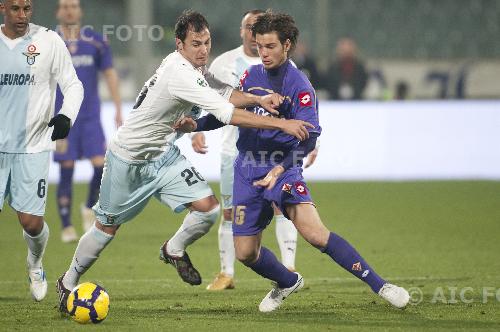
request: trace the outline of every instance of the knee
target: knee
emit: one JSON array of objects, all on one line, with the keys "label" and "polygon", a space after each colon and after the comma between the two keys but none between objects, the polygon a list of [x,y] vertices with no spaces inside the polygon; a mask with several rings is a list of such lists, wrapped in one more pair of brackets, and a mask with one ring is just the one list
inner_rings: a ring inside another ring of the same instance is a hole
[{"label": "knee", "polygon": [[194,202],[189,205],[189,208],[194,212],[210,212],[216,209],[216,207],[218,211],[220,210],[220,206],[218,201],[214,195],[207,197],[198,201]]},{"label": "knee", "polygon": [[39,235],[43,228],[44,224],[43,217],[38,216],[26,215],[22,215],[24,216],[20,217],[20,222],[25,232],[29,235],[33,237]]},{"label": "knee", "polygon": [[232,220],[232,209],[225,209],[223,210],[223,214],[224,220],[228,221],[231,220]]},{"label": "knee", "polygon": [[[106,226],[97,221],[93,223],[96,229],[101,231],[111,236],[115,236],[120,226],[121,225],[107,226]],[[91,229],[92,231],[92,228]]]},{"label": "knee", "polygon": [[236,258],[242,263],[247,266],[252,264],[256,262],[258,258],[258,251],[253,249],[247,249],[237,248],[236,246],[235,250]]}]

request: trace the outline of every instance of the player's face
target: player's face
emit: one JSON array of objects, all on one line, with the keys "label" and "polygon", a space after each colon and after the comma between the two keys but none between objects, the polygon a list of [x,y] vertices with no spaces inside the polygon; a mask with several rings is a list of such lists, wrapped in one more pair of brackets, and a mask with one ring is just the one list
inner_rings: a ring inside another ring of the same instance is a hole
[{"label": "player's face", "polygon": [[276,32],[270,32],[272,33],[260,34],[256,34],[256,41],[258,49],[259,55],[263,64],[266,69],[271,69],[276,68],[283,64],[287,59],[291,44],[288,39],[283,45],[280,41]]},{"label": "player's face", "polygon": [[23,36],[26,32],[28,28],[29,23],[31,19],[32,13],[33,8],[31,0],[5,0],[0,6],[2,12],[4,16],[4,21],[6,29],[13,34],[13,37],[18,37]]},{"label": "player's face", "polygon": [[196,68],[201,67],[207,65],[210,52],[211,48],[211,38],[209,30],[206,28],[200,32],[196,32],[189,30],[185,39],[183,43],[180,39],[176,39],[177,50]]},{"label": "player's face", "polygon": [[258,57],[258,51],[256,43],[251,30],[252,26],[256,21],[259,15],[258,13],[257,15],[251,14],[247,14],[243,19],[241,24],[240,33],[245,54],[249,56]]},{"label": "player's face", "polygon": [[79,25],[82,17],[82,11],[80,5],[80,0],[60,0],[58,9],[57,14],[57,18],[60,24],[68,26],[69,25]]}]

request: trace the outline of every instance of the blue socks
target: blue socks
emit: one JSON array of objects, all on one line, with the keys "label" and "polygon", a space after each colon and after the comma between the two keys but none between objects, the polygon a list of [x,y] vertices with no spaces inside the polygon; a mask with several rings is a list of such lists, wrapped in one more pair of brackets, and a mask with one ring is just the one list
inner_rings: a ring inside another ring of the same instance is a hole
[{"label": "blue socks", "polygon": [[102,176],[103,172],[103,167],[94,167],[94,174],[92,179],[89,185],[89,192],[87,201],[86,205],[88,208],[92,208],[96,203],[98,200],[101,181]]},{"label": "blue socks", "polygon": [[71,217],[72,194],[72,180],[73,176],[74,168],[66,168],[60,167],[60,180],[57,189],[57,200],[58,210],[62,223],[63,228],[71,226],[71,222],[70,215]]},{"label": "blue socks", "polygon": [[277,282],[280,288],[287,288],[291,287],[296,283],[298,278],[297,274],[289,271],[283,264],[278,261],[276,257],[271,251],[264,247],[261,247],[260,254],[258,259],[255,263],[248,265],[255,272],[263,277],[271,280]]},{"label": "blue socks", "polygon": [[322,251],[330,256],[334,261],[356,277],[368,284],[375,293],[378,293],[386,281],[376,274],[375,272],[349,243],[341,237],[334,233],[330,233],[329,239],[326,247]]}]

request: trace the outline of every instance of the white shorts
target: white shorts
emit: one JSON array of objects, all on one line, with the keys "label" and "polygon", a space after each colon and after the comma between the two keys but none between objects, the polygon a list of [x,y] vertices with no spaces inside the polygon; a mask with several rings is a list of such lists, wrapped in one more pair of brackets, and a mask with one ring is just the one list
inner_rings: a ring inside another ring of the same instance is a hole
[{"label": "white shorts", "polygon": [[237,156],[235,155],[221,154],[221,173],[220,188],[222,204],[223,209],[231,209],[233,206],[232,200],[233,194],[234,172],[234,162]]},{"label": "white shorts", "polygon": [[46,204],[47,189],[47,182],[50,158],[50,152],[32,153],[19,154],[15,153],[4,153],[0,152],[0,211],[3,207],[5,198],[9,197],[9,204],[15,211],[37,216],[44,216]]},{"label": "white shorts", "polygon": [[187,204],[212,195],[213,192],[204,179],[192,165],[179,151],[177,147],[174,147],[155,160],[134,162],[122,159],[108,150],[106,156],[104,170],[101,185],[99,200],[93,208],[100,223],[107,226],[123,224],[138,215],[147,204],[152,195],[177,213],[181,212],[185,209]]}]

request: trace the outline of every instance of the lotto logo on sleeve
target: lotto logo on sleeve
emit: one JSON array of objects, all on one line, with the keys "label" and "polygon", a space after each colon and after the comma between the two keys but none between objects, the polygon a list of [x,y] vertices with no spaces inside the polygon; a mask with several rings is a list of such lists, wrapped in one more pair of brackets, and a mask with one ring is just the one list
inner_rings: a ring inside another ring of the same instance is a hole
[{"label": "lotto logo on sleeve", "polygon": [[302,92],[300,93],[299,94],[299,105],[305,107],[312,106],[312,96],[310,92]]}]

